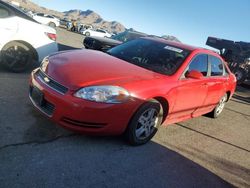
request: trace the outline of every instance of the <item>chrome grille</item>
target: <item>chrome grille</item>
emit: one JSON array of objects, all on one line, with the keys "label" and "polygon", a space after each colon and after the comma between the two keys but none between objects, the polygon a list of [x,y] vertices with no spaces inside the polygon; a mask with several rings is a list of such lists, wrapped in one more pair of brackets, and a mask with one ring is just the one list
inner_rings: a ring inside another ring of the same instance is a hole
[{"label": "chrome grille", "polygon": [[62,94],[65,94],[68,90],[68,88],[55,81],[49,77],[43,72],[39,69],[37,73],[36,73],[44,83],[56,91]]},{"label": "chrome grille", "polygon": [[43,94],[38,88],[34,87],[30,87],[30,93],[29,95],[31,100],[35,106],[36,106],[43,112],[47,115],[49,116],[53,116],[52,115],[55,109],[55,106],[51,103],[45,99]]}]

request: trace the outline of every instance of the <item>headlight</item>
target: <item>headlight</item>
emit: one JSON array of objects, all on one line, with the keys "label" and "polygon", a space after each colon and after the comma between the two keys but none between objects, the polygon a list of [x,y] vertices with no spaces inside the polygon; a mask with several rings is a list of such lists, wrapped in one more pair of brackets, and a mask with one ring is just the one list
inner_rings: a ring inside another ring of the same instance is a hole
[{"label": "headlight", "polygon": [[86,87],[79,90],[74,94],[74,96],[80,98],[88,100],[97,102],[112,103],[121,103],[127,100],[129,96],[129,95],[128,91],[120,87],[116,86],[89,86],[91,87]]},{"label": "headlight", "polygon": [[44,72],[45,72],[47,67],[49,63],[49,58],[47,55],[43,60],[40,66],[41,70]]}]

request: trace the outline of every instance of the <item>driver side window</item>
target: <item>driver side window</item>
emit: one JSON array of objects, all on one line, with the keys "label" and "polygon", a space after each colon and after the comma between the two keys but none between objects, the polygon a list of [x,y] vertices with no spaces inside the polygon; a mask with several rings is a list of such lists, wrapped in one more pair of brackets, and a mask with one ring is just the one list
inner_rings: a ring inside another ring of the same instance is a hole
[{"label": "driver side window", "polygon": [[190,63],[187,68],[184,74],[184,78],[187,74],[187,73],[193,70],[194,70],[198,71],[202,73],[204,77],[208,76],[208,56],[205,54],[200,54],[196,56],[195,56]]}]

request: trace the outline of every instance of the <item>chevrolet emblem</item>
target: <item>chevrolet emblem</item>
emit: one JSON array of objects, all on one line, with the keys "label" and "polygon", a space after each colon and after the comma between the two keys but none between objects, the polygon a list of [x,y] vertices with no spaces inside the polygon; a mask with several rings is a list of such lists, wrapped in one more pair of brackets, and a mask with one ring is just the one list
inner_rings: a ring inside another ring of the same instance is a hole
[{"label": "chevrolet emblem", "polygon": [[44,77],[44,81],[47,83],[51,82],[50,81],[50,79],[48,77]]}]

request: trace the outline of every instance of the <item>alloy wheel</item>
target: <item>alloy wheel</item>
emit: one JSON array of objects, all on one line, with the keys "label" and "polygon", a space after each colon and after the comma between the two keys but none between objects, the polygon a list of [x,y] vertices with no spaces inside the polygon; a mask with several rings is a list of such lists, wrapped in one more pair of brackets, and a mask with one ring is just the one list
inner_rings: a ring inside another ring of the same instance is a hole
[{"label": "alloy wheel", "polygon": [[138,120],[137,126],[135,130],[135,132],[137,139],[142,140],[147,138],[150,137],[153,132],[154,132],[159,120],[158,115],[158,114],[157,110],[153,108],[149,108],[143,113],[141,115]]},{"label": "alloy wheel", "polygon": [[13,46],[4,51],[4,58],[6,62],[7,67],[11,69],[16,69],[26,66],[27,63],[29,58],[29,54],[27,53],[25,49],[20,46],[16,46],[18,45],[14,46]]},{"label": "alloy wheel", "polygon": [[225,96],[223,96],[219,102],[219,103],[216,109],[216,114],[219,115],[223,110],[226,103],[226,101],[227,97]]}]

